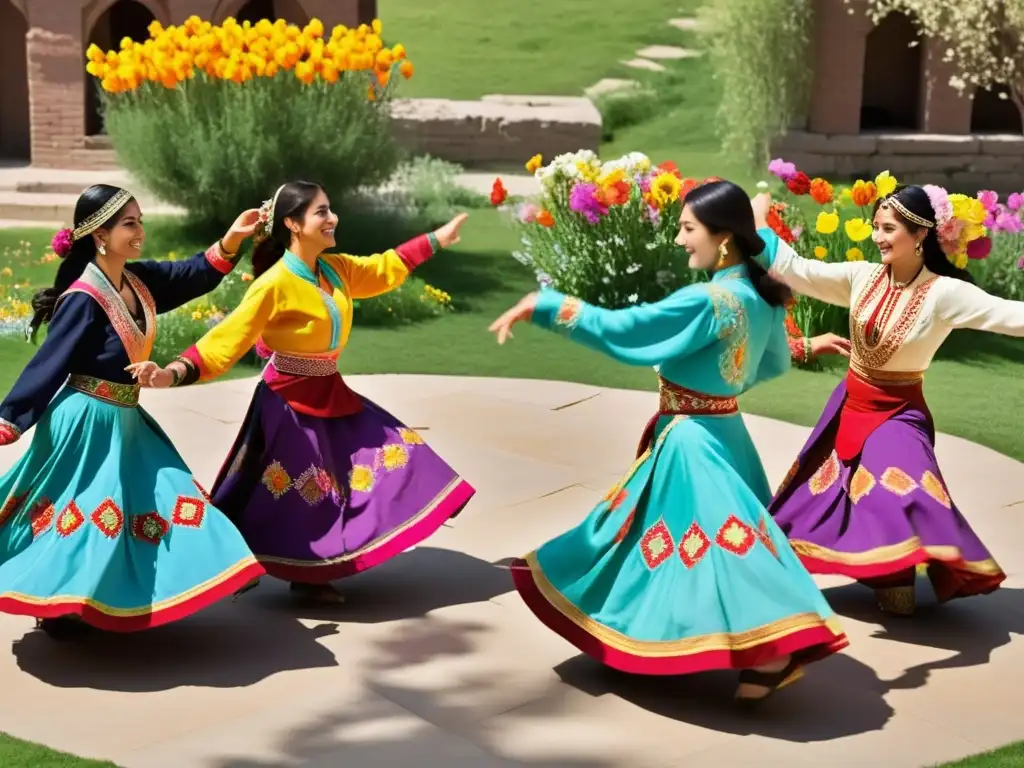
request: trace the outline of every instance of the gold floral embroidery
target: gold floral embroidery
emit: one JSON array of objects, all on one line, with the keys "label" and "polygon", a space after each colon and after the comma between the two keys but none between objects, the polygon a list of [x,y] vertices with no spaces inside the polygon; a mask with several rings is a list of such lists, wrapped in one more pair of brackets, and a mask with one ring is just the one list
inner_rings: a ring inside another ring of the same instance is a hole
[{"label": "gold floral embroidery", "polygon": [[757,538],[752,528],[734,515],[730,515],[720,528],[716,536],[716,543],[724,549],[738,556],[745,556],[753,546]]},{"label": "gold floral embroidery", "polygon": [[294,487],[306,503],[313,507],[320,504],[333,489],[331,478],[328,472],[324,469],[311,466],[295,481]]},{"label": "gold floral embroidery", "polygon": [[21,507],[28,496],[28,492],[18,495],[10,495],[0,509],[0,526],[3,526]]},{"label": "gold floral embroidery", "polygon": [[262,477],[262,482],[267,489],[277,501],[292,488],[292,480],[280,462],[274,460],[266,469]]},{"label": "gold floral embroidery", "polygon": [[749,319],[741,300],[732,292],[720,286],[708,283],[707,288],[711,300],[717,328],[718,339],[729,339],[719,357],[719,372],[726,383],[740,386],[746,379],[746,350],[749,334]]},{"label": "gold floral embroidery", "polygon": [[37,537],[50,528],[55,516],[55,509],[53,503],[48,499],[44,497],[39,500],[30,508],[29,517],[32,532],[34,537]]},{"label": "gold floral embroidery", "polygon": [[875,476],[862,465],[859,466],[850,482],[850,498],[855,505],[872,491],[876,484]]},{"label": "gold floral embroidery", "polygon": [[809,480],[808,485],[810,492],[814,495],[819,495],[830,489],[838,479],[840,474],[840,463],[834,450]]},{"label": "gold floral embroidery", "polygon": [[74,501],[70,501],[58,517],[56,525],[56,531],[59,536],[64,537],[69,536],[81,527],[85,521],[85,517]]},{"label": "gold floral embroidery", "polygon": [[375,476],[372,468],[365,465],[355,465],[350,472],[349,479],[349,486],[353,491],[366,493],[371,491],[375,484]]},{"label": "gold floral embroidery", "polygon": [[408,464],[409,456],[407,449],[402,445],[396,444],[386,445],[380,449],[379,462],[387,471],[392,471],[403,468]]},{"label": "gold floral embroidery", "polygon": [[882,486],[887,490],[899,496],[905,496],[917,489],[918,485],[911,476],[901,469],[897,467],[888,467],[882,475],[881,480]]},{"label": "gold floral embroidery", "polygon": [[400,428],[398,431],[403,442],[408,445],[420,445],[424,444],[424,440],[415,430],[408,428]]},{"label": "gold floral embroidery", "polygon": [[679,545],[679,556],[685,567],[690,570],[701,561],[711,545],[711,541],[695,520],[682,538]]},{"label": "gold floral embroidery", "polygon": [[191,497],[179,496],[171,517],[171,522],[175,525],[200,529],[205,515],[205,503],[200,499]]},{"label": "gold floral embroidery", "polygon": [[158,544],[170,530],[170,523],[155,511],[131,518],[130,529],[134,537],[152,544]]},{"label": "gold floral embroidery", "polygon": [[866,327],[874,313],[875,305],[885,296],[889,278],[887,267],[879,264],[866,287],[855,303],[855,309],[850,314],[850,328],[853,347],[852,363],[863,369],[881,369],[902,345],[910,331],[916,324],[926,298],[937,278],[933,277],[915,287],[908,302],[890,329],[881,329],[882,335],[877,344],[869,344],[866,337]]},{"label": "gold floral embroidery", "polygon": [[719,415],[730,414],[738,412],[738,402],[736,398],[710,395],[685,388],[675,384],[659,376],[659,412],[666,414],[699,415]]},{"label": "gold floral embroidery", "polygon": [[641,554],[648,568],[653,571],[670,557],[673,553],[675,548],[670,534],[663,520],[658,520],[645,534],[640,543]]},{"label": "gold floral embroidery", "polygon": [[581,316],[583,306],[581,301],[574,297],[565,297],[555,316],[555,327],[564,329],[565,331],[570,332],[577,326]]},{"label": "gold floral embroidery", "polygon": [[800,469],[800,463],[798,458],[791,466],[787,473],[780,484],[776,492],[776,495],[781,494],[790,484],[794,480]]},{"label": "gold floral embroidery", "polygon": [[950,509],[952,505],[950,497],[941,479],[929,470],[926,470],[921,480],[920,485],[923,490],[936,501],[948,509]]}]

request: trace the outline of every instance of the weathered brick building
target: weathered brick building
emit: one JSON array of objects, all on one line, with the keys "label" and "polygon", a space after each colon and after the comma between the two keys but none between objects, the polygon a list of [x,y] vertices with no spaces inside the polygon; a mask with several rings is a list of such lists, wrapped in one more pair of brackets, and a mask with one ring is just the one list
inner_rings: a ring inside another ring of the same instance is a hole
[{"label": "weathered brick building", "polygon": [[1000,97],[998,90],[976,92],[973,98],[960,94],[949,85],[952,68],[942,60],[946,44],[940,40],[919,38],[912,22],[903,14],[890,14],[876,28],[865,14],[864,0],[816,0],[812,103],[806,125],[798,126],[779,142],[775,151],[798,163],[807,173],[835,177],[866,176],[888,169],[902,179],[931,181],[972,192],[980,188],[1019,190],[1024,184],[1024,132],[1020,114],[1012,102]]},{"label": "weathered brick building", "polygon": [[148,26],[154,19],[165,25],[181,23],[193,14],[218,23],[231,15],[239,19],[281,18],[304,25],[313,16],[321,19],[328,28],[338,24],[352,25],[374,19],[377,0],[0,0],[0,46],[7,64],[0,73],[0,162],[28,162],[41,167],[73,168],[108,167],[112,159],[105,141],[96,135],[103,133],[94,81],[85,71],[85,49],[93,42],[108,50],[126,36],[139,40],[146,38]]}]

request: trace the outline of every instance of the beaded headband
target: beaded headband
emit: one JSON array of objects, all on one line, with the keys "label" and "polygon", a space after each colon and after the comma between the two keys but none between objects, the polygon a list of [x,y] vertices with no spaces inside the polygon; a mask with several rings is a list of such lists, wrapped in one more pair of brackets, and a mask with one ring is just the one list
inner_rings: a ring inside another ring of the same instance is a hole
[{"label": "beaded headband", "polygon": [[72,239],[76,241],[91,234],[101,227],[111,216],[133,198],[132,194],[124,189],[120,189],[97,211],[90,216],[72,231]]},{"label": "beaded headband", "polygon": [[272,198],[264,201],[259,210],[259,216],[260,230],[255,239],[256,244],[261,242],[270,236],[273,228],[274,214],[276,203],[280,194],[286,185],[281,185],[277,190]]},{"label": "beaded headband", "polygon": [[910,211],[895,196],[891,196],[882,201],[881,208],[891,208],[898,212],[905,219],[919,226],[926,228],[934,228],[935,222],[926,219]]}]

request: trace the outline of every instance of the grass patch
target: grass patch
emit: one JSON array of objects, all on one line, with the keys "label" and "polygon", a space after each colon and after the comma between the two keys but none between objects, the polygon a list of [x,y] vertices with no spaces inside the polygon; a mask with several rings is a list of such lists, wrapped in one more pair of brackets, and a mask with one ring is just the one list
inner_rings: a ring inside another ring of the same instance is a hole
[{"label": "grass patch", "polygon": [[934,768],[1021,768],[1024,764],[1024,741],[1020,741],[992,751],[935,766]]},{"label": "grass patch", "polygon": [[81,758],[52,750],[43,746],[20,740],[0,732],[0,765],[4,768],[118,768],[114,763]]}]

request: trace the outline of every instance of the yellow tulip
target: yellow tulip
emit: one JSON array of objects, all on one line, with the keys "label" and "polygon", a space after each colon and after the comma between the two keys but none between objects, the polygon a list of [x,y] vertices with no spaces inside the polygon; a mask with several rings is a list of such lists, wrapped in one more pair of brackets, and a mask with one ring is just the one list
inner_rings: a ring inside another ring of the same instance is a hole
[{"label": "yellow tulip", "polygon": [[380,19],[374,19],[372,22],[372,29],[374,33],[378,36],[382,34],[382,23]]},{"label": "yellow tulip", "polygon": [[816,259],[823,260],[827,257],[827,249],[822,246],[816,246],[813,252]]},{"label": "yellow tulip", "polygon": [[854,247],[849,249],[846,253],[846,260],[850,262],[859,261],[864,261],[865,257],[863,253],[860,248]]},{"label": "yellow tulip", "polygon": [[895,189],[898,183],[896,179],[892,176],[887,169],[876,176],[875,180],[875,184],[877,191],[879,197],[885,197],[891,194]]},{"label": "yellow tulip", "polygon": [[317,18],[312,18],[305,28],[306,33],[314,37],[319,38],[323,36],[324,32],[324,26],[321,20]]},{"label": "yellow tulip", "polygon": [[854,218],[845,222],[844,226],[847,237],[854,242],[860,242],[870,237],[872,231],[872,227],[871,223],[861,218]]},{"label": "yellow tulip", "polygon": [[90,62],[101,63],[105,63],[106,59],[106,54],[95,44],[91,44],[86,51],[86,57]]},{"label": "yellow tulip", "polygon": [[832,212],[823,211],[818,213],[815,226],[817,232],[821,234],[832,234],[837,231],[840,219],[837,211],[833,210]]}]

